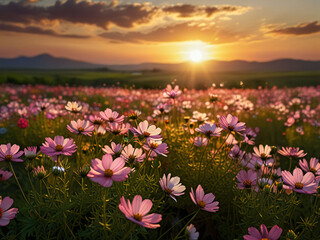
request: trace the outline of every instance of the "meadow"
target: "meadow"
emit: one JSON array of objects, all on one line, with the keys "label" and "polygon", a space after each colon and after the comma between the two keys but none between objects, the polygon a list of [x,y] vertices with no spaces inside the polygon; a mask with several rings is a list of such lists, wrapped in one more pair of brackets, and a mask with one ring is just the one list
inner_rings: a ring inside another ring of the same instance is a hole
[{"label": "meadow", "polygon": [[[171,82],[177,75],[160,72],[147,72],[137,76],[128,73],[67,71],[62,74],[46,71],[36,79],[33,72],[20,71],[10,75],[1,71],[0,84],[0,197],[0,239],[210,239],[234,240],[320,239],[320,202],[320,165],[319,160],[320,132],[320,89],[317,85],[318,73],[275,73],[247,74],[226,73],[216,76],[216,80],[200,82],[198,90],[188,88],[187,81]],[[164,78],[154,89],[141,89],[139,84],[146,86]],[[116,78],[119,84],[111,84]],[[234,84],[237,88],[225,88]],[[274,85],[287,86],[291,87],[280,88]]]},{"label": "meadow", "polygon": [[164,71],[157,69],[149,71],[140,71],[136,72],[124,71],[113,71],[104,69],[96,70],[0,70],[0,84],[30,84],[34,85],[39,84],[51,85],[51,86],[67,84],[71,86],[118,86],[127,88],[129,87],[151,89],[162,89],[172,82],[173,79],[178,79],[178,83],[182,86],[187,88],[206,89],[212,86],[213,83],[217,85],[223,84],[225,88],[251,88],[266,87],[270,88],[275,87],[290,87],[313,86],[318,85],[320,78],[320,71],[290,72],[215,72],[196,70],[191,68],[187,71],[183,72],[175,71]]}]

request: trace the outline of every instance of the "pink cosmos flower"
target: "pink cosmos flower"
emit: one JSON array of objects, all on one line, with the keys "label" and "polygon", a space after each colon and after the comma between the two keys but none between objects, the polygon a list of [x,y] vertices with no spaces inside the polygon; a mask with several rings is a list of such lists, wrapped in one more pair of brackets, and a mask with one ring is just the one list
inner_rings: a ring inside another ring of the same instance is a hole
[{"label": "pink cosmos flower", "polygon": [[37,147],[35,146],[28,146],[30,147],[26,147],[24,150],[25,157],[29,159],[34,159],[37,155]]},{"label": "pink cosmos flower", "polygon": [[8,180],[13,174],[11,172],[3,170],[4,169],[0,169],[0,182],[2,182]]},{"label": "pink cosmos flower", "polygon": [[177,84],[174,88],[174,90],[170,84],[169,83],[164,91],[163,95],[165,98],[169,98],[174,99],[180,96],[182,92],[183,91],[179,90],[179,86]]},{"label": "pink cosmos flower", "polygon": [[152,207],[153,203],[148,199],[146,199],[142,201],[142,197],[140,195],[136,195],[133,199],[132,203],[131,205],[130,201],[125,199],[124,196],[121,197],[119,207],[120,211],[124,214],[126,218],[135,223],[147,228],[151,228],[153,229],[161,226],[158,224],[162,219],[162,215],[153,213],[154,214],[148,214]]},{"label": "pink cosmos flower", "polygon": [[170,196],[173,200],[177,201],[175,197],[175,196],[179,196],[183,195],[186,188],[185,186],[180,183],[180,178],[176,176],[171,178],[171,173],[169,173],[167,177],[166,177],[165,173],[163,176],[160,180],[159,182],[161,187],[164,192]]},{"label": "pink cosmos flower", "polygon": [[189,224],[191,225],[187,226],[186,230],[186,234],[188,235],[190,240],[197,240],[199,237],[199,232],[196,231],[196,229],[193,224]]},{"label": "pink cosmos flower", "polygon": [[257,147],[254,147],[254,153],[253,153],[255,156],[260,158],[265,161],[266,159],[271,157],[270,152],[271,154],[271,147],[267,145],[264,148],[264,146],[260,144],[259,146],[259,150]]},{"label": "pink cosmos flower", "polygon": [[23,151],[19,151],[20,148],[21,147],[15,144],[11,146],[11,143],[6,144],[8,145],[2,144],[0,146],[0,162],[3,161],[24,162],[23,161],[20,157],[23,153]]},{"label": "pink cosmos flower", "polygon": [[284,188],[291,189],[295,191],[300,193],[311,194],[315,193],[318,186],[316,182],[315,181],[315,177],[313,173],[311,172],[307,172],[304,176],[302,170],[298,168],[297,168],[293,171],[293,175],[288,171],[282,171],[282,177],[285,184]]},{"label": "pink cosmos flower", "polygon": [[233,159],[242,160],[245,154],[245,151],[242,151],[239,147],[238,145],[234,145],[231,149],[229,153],[229,156]]},{"label": "pink cosmos flower", "polygon": [[239,182],[238,184],[238,188],[241,189],[248,189],[252,188],[255,190],[257,190],[257,173],[254,171],[250,169],[249,169],[247,173],[245,170],[241,170],[237,175],[236,177]]},{"label": "pink cosmos flower", "polygon": [[303,171],[304,170],[306,172],[311,172],[315,175],[320,175],[320,165],[319,160],[315,158],[311,158],[310,161],[310,166],[308,163],[306,160],[307,159],[299,160],[299,165]]},{"label": "pink cosmos flower", "polygon": [[141,148],[133,148],[133,147],[130,143],[128,146],[124,147],[123,151],[121,153],[121,157],[126,160],[126,162],[134,163],[139,162],[143,162],[144,159],[146,155],[145,154]]},{"label": "pink cosmos flower", "polygon": [[209,212],[215,212],[219,210],[218,204],[220,203],[218,201],[214,201],[215,197],[212,193],[205,194],[203,189],[201,185],[198,185],[197,189],[196,190],[196,195],[194,192],[192,187],[191,189],[190,196],[193,202],[197,205],[202,209]]},{"label": "pink cosmos flower", "polygon": [[138,127],[136,128],[131,128],[130,130],[134,135],[138,136],[142,136],[146,138],[161,139],[161,134],[160,136],[161,130],[161,129],[156,127],[155,125],[149,125],[148,121],[146,120],[144,121],[139,123]]},{"label": "pink cosmos flower", "polygon": [[18,210],[17,208],[13,208],[9,209],[12,205],[14,201],[9,197],[5,197],[3,200],[1,196],[0,197],[0,226],[5,226],[9,224],[10,220],[12,220],[18,212]]},{"label": "pink cosmos flower", "polygon": [[257,135],[255,131],[250,128],[247,128],[243,133],[244,138],[243,142],[244,142],[250,145],[254,145],[255,138]]},{"label": "pink cosmos flower", "polygon": [[276,225],[271,228],[270,232],[268,232],[267,228],[263,223],[260,227],[261,234],[259,231],[259,230],[253,227],[248,228],[248,231],[249,235],[247,235],[243,236],[243,239],[246,240],[278,240],[280,237],[282,233],[282,229]]},{"label": "pink cosmos flower", "polygon": [[198,147],[205,146],[208,144],[208,139],[204,137],[195,137],[194,139],[190,139],[190,142],[194,145]]},{"label": "pink cosmos flower", "polygon": [[91,122],[84,120],[79,119],[76,121],[71,121],[70,125],[67,125],[67,129],[72,133],[76,134],[80,134],[84,135],[91,136],[92,133],[94,129],[94,126],[89,123]]},{"label": "pink cosmos flower", "polygon": [[307,155],[307,153],[303,153],[305,152],[303,150],[299,150],[299,148],[289,147],[285,147],[287,148],[282,147],[282,150],[278,150],[278,153],[284,156],[288,157],[297,158],[301,158]]},{"label": "pink cosmos flower", "polygon": [[89,121],[96,127],[97,127],[101,126],[104,122],[104,121],[101,117],[93,115],[90,115],[89,117]]},{"label": "pink cosmos flower", "polygon": [[204,134],[208,137],[212,137],[216,136],[216,137],[220,136],[222,129],[222,128],[217,127],[216,124],[212,123],[207,123],[200,125],[198,129],[197,127],[195,130]]},{"label": "pink cosmos flower", "polygon": [[106,129],[108,132],[112,132],[115,135],[122,135],[127,133],[130,127],[130,124],[126,123],[125,125],[125,123],[121,123],[113,122],[114,123],[110,123],[106,128]]},{"label": "pink cosmos flower", "polygon": [[80,105],[76,102],[72,102],[68,101],[66,106],[65,107],[66,110],[71,112],[74,113],[78,113],[82,110],[82,106]]},{"label": "pink cosmos flower", "polygon": [[163,156],[167,157],[166,153],[168,153],[167,147],[168,149],[168,147],[166,143],[162,143],[162,141],[158,139],[147,139],[146,143],[144,144],[143,148],[148,151],[150,150],[155,153]]},{"label": "pink cosmos flower", "polygon": [[220,117],[219,120],[220,127],[226,130],[237,132],[241,132],[245,130],[246,126],[244,122],[238,122],[238,117],[233,116],[230,114],[228,114],[227,117],[223,116]]},{"label": "pink cosmos flower", "polygon": [[52,138],[48,138],[50,137],[45,138],[46,142],[42,144],[44,146],[40,146],[41,151],[45,154],[51,157],[57,156],[60,155],[71,156],[75,151],[76,153],[77,146],[74,144],[73,139],[65,138],[62,136],[55,136],[53,141]]},{"label": "pink cosmos flower", "polygon": [[124,117],[123,115],[119,117],[118,118],[119,114],[119,113],[115,111],[112,111],[112,110],[108,108],[104,111],[100,111],[100,115],[102,119],[103,119],[107,122],[112,123],[122,123],[124,121]]},{"label": "pink cosmos flower", "polygon": [[105,154],[102,158],[102,160],[96,158],[92,160],[92,164],[91,169],[87,176],[94,182],[98,183],[99,184],[104,187],[111,187],[113,183],[113,181],[120,182],[121,182],[128,178],[128,174],[132,171],[129,167],[124,167],[125,163],[124,159],[120,158],[116,158],[114,161],[111,154]]},{"label": "pink cosmos flower", "polygon": [[121,144],[117,144],[113,142],[111,144],[111,148],[107,145],[106,144],[102,150],[107,154],[109,154],[116,157],[119,157],[121,153],[122,147],[122,145]]}]

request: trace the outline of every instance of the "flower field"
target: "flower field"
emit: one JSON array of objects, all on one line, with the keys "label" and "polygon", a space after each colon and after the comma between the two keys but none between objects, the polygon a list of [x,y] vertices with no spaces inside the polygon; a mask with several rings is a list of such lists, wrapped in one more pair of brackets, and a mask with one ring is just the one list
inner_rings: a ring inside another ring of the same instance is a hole
[{"label": "flower field", "polygon": [[296,239],[320,239],[320,165],[319,161],[320,131],[320,87],[311,87],[256,89],[227,89],[214,86],[204,90],[181,89],[173,83],[164,89],[128,89],[117,87],[77,87],[34,85],[1,85],[0,104],[0,239],[231,239],[259,240]]}]

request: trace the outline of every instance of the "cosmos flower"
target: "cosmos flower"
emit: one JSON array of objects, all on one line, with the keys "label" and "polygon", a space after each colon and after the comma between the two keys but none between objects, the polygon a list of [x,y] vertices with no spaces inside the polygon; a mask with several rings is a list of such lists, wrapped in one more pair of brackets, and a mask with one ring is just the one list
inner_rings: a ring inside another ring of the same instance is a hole
[{"label": "cosmos flower", "polygon": [[3,170],[4,169],[0,169],[0,182],[2,182],[8,180],[13,174],[11,172]]},{"label": "cosmos flower", "polygon": [[165,174],[162,177],[159,182],[161,187],[164,192],[170,196],[173,200],[177,201],[175,197],[175,196],[179,196],[183,195],[186,188],[185,186],[180,183],[180,178],[176,176],[171,178],[171,174],[170,172],[167,176],[167,178]]},{"label": "cosmos flower", "polygon": [[238,188],[241,189],[249,189],[254,188],[252,189],[257,190],[257,173],[254,171],[250,169],[249,168],[248,172],[244,170],[242,170],[238,173],[236,177],[239,182],[238,184]]},{"label": "cosmos flower", "polygon": [[306,159],[300,160],[299,159],[299,164],[300,168],[306,172],[311,172],[315,175],[320,175],[320,165],[319,160],[315,158],[311,158],[310,161],[310,166],[308,163]]},{"label": "cosmos flower", "polygon": [[187,226],[186,231],[185,230],[187,237],[188,235],[188,239],[193,240],[197,240],[199,237],[199,232],[196,231],[196,229],[193,224],[189,224],[191,225]]},{"label": "cosmos flower", "polygon": [[22,161],[24,160],[20,159],[20,158],[23,153],[23,151],[19,151],[20,148],[21,147],[15,144],[11,146],[11,143],[6,144],[8,145],[2,144],[0,146],[0,162],[3,161],[24,162]]},{"label": "cosmos flower", "polygon": [[118,157],[120,156],[122,148],[122,145],[121,144],[117,144],[113,142],[111,142],[111,147],[110,147],[107,145],[105,145],[102,149],[105,153],[110,154],[113,156]]},{"label": "cosmos flower", "polygon": [[66,106],[65,107],[66,110],[73,113],[78,113],[82,110],[82,106],[80,105],[76,102],[72,102],[68,101]]},{"label": "cosmos flower", "polygon": [[89,123],[91,122],[84,120],[79,119],[76,121],[71,121],[70,125],[67,125],[67,129],[72,133],[76,134],[80,134],[84,135],[91,136],[92,133],[94,129],[94,126]]},{"label": "cosmos flower", "polygon": [[208,144],[208,139],[204,137],[195,137],[194,139],[190,139],[190,142],[194,145],[198,147],[205,146]]},{"label": "cosmos flower", "polygon": [[34,168],[33,171],[34,176],[35,176],[41,180],[42,179],[45,177],[47,172],[46,171],[44,167],[45,166],[37,166],[37,168]]},{"label": "cosmos flower", "polygon": [[158,139],[147,139],[146,143],[144,144],[143,148],[148,151],[150,150],[155,153],[166,157],[167,156],[166,153],[168,153],[167,147],[168,149],[168,147],[166,143],[162,143],[162,141]]},{"label": "cosmos flower", "polygon": [[212,123],[206,123],[201,125],[200,124],[199,128],[196,128],[195,130],[204,134],[208,137],[212,137],[216,136],[216,137],[220,136],[222,129],[216,126],[216,124]]},{"label": "cosmos flower", "polygon": [[248,231],[249,235],[247,235],[243,236],[243,239],[246,240],[278,240],[280,237],[282,233],[282,229],[276,225],[271,228],[270,232],[269,233],[267,228],[263,223],[260,227],[260,233],[259,230],[253,227],[248,228]]},{"label": "cosmos flower", "polygon": [[245,130],[246,126],[244,122],[240,122],[238,121],[238,117],[233,116],[230,114],[228,114],[227,117],[223,116],[220,117],[219,120],[220,127],[224,129],[225,130],[236,132],[241,132]]},{"label": "cosmos flower", "polygon": [[101,117],[93,115],[90,115],[89,117],[89,121],[96,127],[97,127],[101,126],[104,122],[104,121]]},{"label": "cosmos flower", "polygon": [[100,115],[102,119],[103,119],[107,122],[112,123],[122,123],[124,121],[124,117],[123,115],[119,117],[118,118],[119,114],[119,113],[115,111],[112,111],[112,110],[108,108],[104,111],[100,111]]},{"label": "cosmos flower", "polygon": [[174,88],[174,90],[170,84],[169,83],[164,91],[163,95],[165,98],[169,98],[174,99],[178,97],[183,93],[181,92],[183,91],[179,90],[179,86],[177,84]]},{"label": "cosmos flower", "polygon": [[102,158],[102,160],[101,160],[97,158],[93,159],[91,163],[91,169],[87,176],[94,182],[95,182],[99,184],[104,187],[111,187],[113,183],[114,182],[112,181],[121,182],[128,178],[128,176],[131,171],[132,170],[128,167],[124,167],[125,163],[124,159],[120,158],[116,158],[114,161],[111,154],[105,154]]},{"label": "cosmos flower", "polygon": [[245,151],[242,151],[239,147],[238,145],[234,145],[231,149],[229,153],[229,156],[233,159],[242,160],[245,154]]},{"label": "cosmos flower", "polygon": [[318,186],[316,182],[315,181],[315,177],[313,173],[311,172],[307,172],[304,176],[302,170],[298,168],[294,169],[293,174],[292,174],[288,171],[282,171],[282,176],[284,183],[284,188],[291,189],[295,191],[300,193],[311,194],[315,193]]},{"label": "cosmos flower", "polygon": [[130,130],[134,135],[138,136],[142,136],[146,138],[161,139],[161,134],[160,136],[161,130],[161,129],[156,127],[155,125],[149,125],[148,121],[146,120],[144,121],[139,123],[138,127],[136,128],[131,128]]},{"label": "cosmos flower", "polygon": [[107,131],[113,133],[115,135],[122,135],[127,133],[130,127],[130,124],[126,123],[127,124],[123,123],[114,122],[109,124],[108,124],[106,128]]},{"label": "cosmos flower", "polygon": [[139,162],[143,162],[144,159],[146,155],[145,154],[141,148],[132,148],[134,147],[130,144],[125,147],[124,148],[121,153],[121,157],[127,161],[125,162],[134,163]]},{"label": "cosmos flower", "polygon": [[256,147],[253,148],[254,152],[253,154],[257,157],[261,158],[264,161],[271,157],[270,152],[271,154],[271,150],[272,150],[270,146],[266,145],[264,148],[264,146],[260,144],[259,147],[259,149]]},{"label": "cosmos flower", "polygon": [[10,220],[14,219],[15,215],[18,213],[18,209],[17,208],[13,208],[9,209],[12,205],[14,201],[10,197],[6,197],[2,199],[1,195],[0,197],[0,226],[5,226],[9,224]]},{"label": "cosmos flower", "polygon": [[192,187],[191,189],[190,196],[193,202],[197,205],[202,209],[209,212],[215,212],[219,210],[218,204],[220,203],[218,201],[214,201],[215,197],[212,193],[205,194],[203,189],[201,185],[198,185],[197,189],[195,194]]},{"label": "cosmos flower", "polygon": [[71,156],[75,151],[76,153],[77,146],[74,144],[73,139],[65,138],[62,136],[55,136],[54,139],[50,138],[49,137],[45,138],[46,142],[42,144],[44,146],[40,146],[40,150],[45,154],[51,157],[57,156],[60,155]]},{"label": "cosmos flower", "polygon": [[153,205],[153,204],[150,199],[146,199],[142,201],[142,197],[140,195],[136,195],[133,199],[132,203],[131,205],[130,201],[125,199],[124,196],[121,197],[119,207],[120,211],[124,214],[126,218],[135,223],[147,228],[151,228],[153,229],[161,226],[158,223],[162,220],[162,216],[163,215],[154,213],[152,214],[148,214],[151,209]]},{"label": "cosmos flower", "polygon": [[281,150],[278,150],[278,153],[284,156],[288,157],[297,158],[301,158],[307,155],[307,153],[303,153],[305,152],[303,150],[299,150],[299,148],[290,147],[286,147],[285,149],[283,146]]},{"label": "cosmos flower", "polygon": [[26,147],[24,150],[25,157],[29,159],[34,159],[37,155],[37,147],[35,146],[28,146],[30,147]]}]

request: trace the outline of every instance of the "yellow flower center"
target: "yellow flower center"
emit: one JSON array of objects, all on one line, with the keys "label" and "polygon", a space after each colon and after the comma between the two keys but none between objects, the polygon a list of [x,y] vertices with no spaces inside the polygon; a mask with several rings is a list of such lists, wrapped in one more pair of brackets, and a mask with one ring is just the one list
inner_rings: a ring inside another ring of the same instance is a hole
[{"label": "yellow flower center", "polygon": [[84,128],[83,127],[79,127],[78,130],[79,132],[83,132],[84,130]]},{"label": "yellow flower center", "polygon": [[310,172],[312,172],[314,174],[318,171],[314,168],[310,168]]},{"label": "yellow flower center", "polygon": [[263,238],[260,240],[269,240],[269,238]]},{"label": "yellow flower center", "polygon": [[252,182],[248,179],[246,179],[243,183],[246,189],[247,188],[251,188]]},{"label": "yellow flower center", "polygon": [[58,151],[62,151],[63,150],[63,146],[59,144],[60,145],[56,145],[55,150]]},{"label": "yellow flower center", "polygon": [[6,155],[4,159],[6,161],[11,161],[12,159],[12,155]]},{"label": "yellow flower center", "polygon": [[231,132],[232,131],[234,130],[234,126],[228,126],[228,128]]},{"label": "yellow flower center", "polygon": [[155,149],[160,145],[158,144],[153,142],[153,143],[150,144],[150,148]]},{"label": "yellow flower center", "polygon": [[166,187],[164,191],[165,193],[170,195],[173,191],[172,189],[167,188]]},{"label": "yellow flower center", "polygon": [[204,208],[206,205],[207,204],[203,201],[201,199],[198,203],[198,205],[202,208]]},{"label": "yellow flower center", "polygon": [[141,215],[137,213],[138,214],[134,214],[133,217],[134,219],[138,221],[142,221],[142,215]]},{"label": "yellow flower center", "polygon": [[295,186],[296,189],[302,189],[304,185],[301,183],[296,183]]},{"label": "yellow flower center", "polygon": [[142,134],[146,137],[149,137],[150,135],[150,133],[149,132],[145,132]]},{"label": "yellow flower center", "polygon": [[113,171],[110,169],[106,169],[104,172],[105,177],[112,177],[113,175]]},{"label": "yellow flower center", "polygon": [[115,120],[115,119],[111,117],[110,119],[109,117],[109,122],[114,122]]}]

